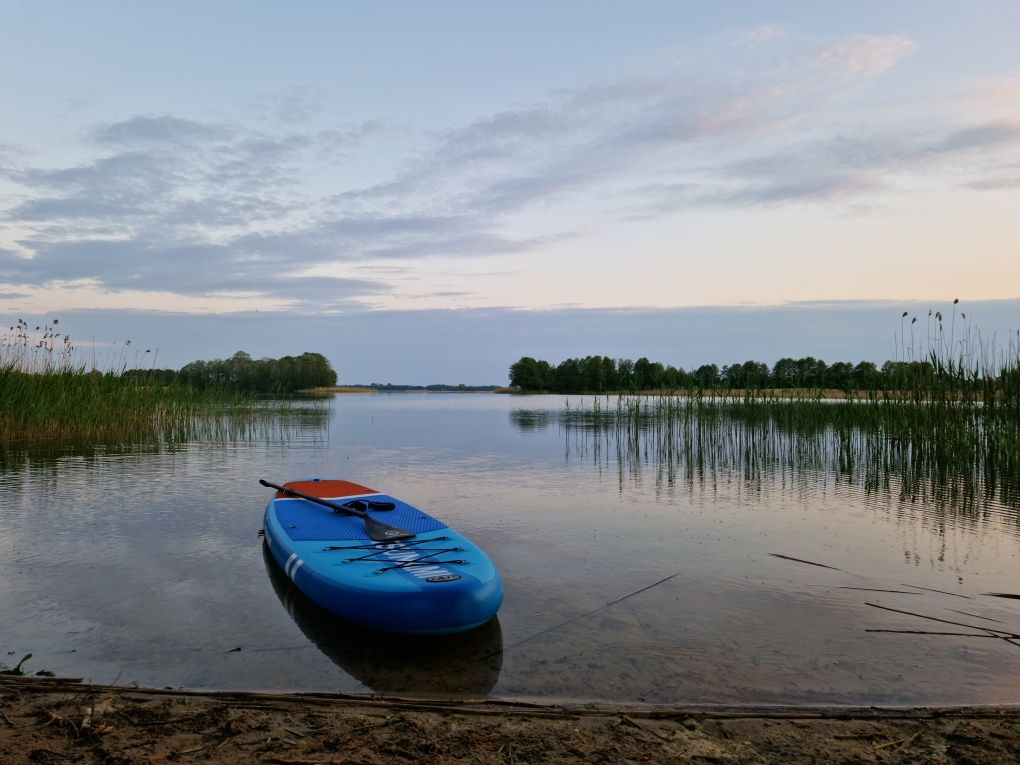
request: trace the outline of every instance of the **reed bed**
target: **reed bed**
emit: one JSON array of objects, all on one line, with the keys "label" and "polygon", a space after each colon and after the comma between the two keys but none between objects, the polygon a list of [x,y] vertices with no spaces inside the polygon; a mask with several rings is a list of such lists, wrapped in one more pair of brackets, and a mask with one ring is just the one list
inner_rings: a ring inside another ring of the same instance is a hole
[{"label": "reed bed", "polygon": [[[628,395],[596,397],[579,406],[566,405],[559,418],[572,448],[606,462],[614,457],[622,472],[652,465],[665,483],[706,481],[725,473],[738,474],[753,482],[768,476],[813,481],[828,475],[863,486],[867,492],[896,491],[903,500],[933,502],[966,512],[980,512],[990,501],[1020,511],[1020,337],[1013,337],[1005,350],[994,354],[958,345],[959,354],[950,357],[944,347],[932,349],[927,362],[905,364],[896,390],[874,390],[837,400],[823,398],[821,390],[796,399],[774,391],[748,389],[729,393],[691,389],[653,396]],[[522,423],[534,427],[534,415],[521,415]]]},{"label": "reed bed", "polygon": [[126,374],[129,364],[124,355],[129,343],[104,371],[81,361],[68,336],[57,333],[56,322],[32,330],[22,320],[7,333],[0,336],[0,444],[181,441],[199,437],[223,439],[259,428],[266,429],[268,421],[290,416],[306,417],[307,403],[296,407],[279,400],[261,400],[252,395],[213,387],[197,390],[177,382],[161,382],[156,375]]},{"label": "reed bed", "polygon": [[[956,511],[979,513],[992,502],[1020,512],[1020,437],[1016,423],[959,422],[932,426],[930,415],[917,422],[904,407],[879,403],[815,402],[784,401],[774,404],[664,396],[654,399],[605,401],[562,411],[559,420],[566,433],[568,450],[589,457],[606,468],[615,463],[622,480],[652,469],[663,486],[710,485],[736,475],[756,489],[773,480],[792,485],[815,486],[830,480],[858,485],[867,493],[895,494],[903,501],[932,503]],[[954,445],[947,448],[940,438]]]}]

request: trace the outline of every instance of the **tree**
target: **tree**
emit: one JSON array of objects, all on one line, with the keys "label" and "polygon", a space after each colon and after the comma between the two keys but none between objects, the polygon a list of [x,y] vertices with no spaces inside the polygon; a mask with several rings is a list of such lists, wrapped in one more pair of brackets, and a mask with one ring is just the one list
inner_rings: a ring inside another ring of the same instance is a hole
[{"label": "tree", "polygon": [[605,389],[604,369],[601,356],[587,356],[584,361],[584,389],[591,392],[600,393]]},{"label": "tree", "polygon": [[797,374],[797,387],[821,388],[824,384],[827,367],[825,361],[809,356],[796,360]]},{"label": "tree", "polygon": [[617,362],[617,372],[618,386],[620,390],[630,390],[634,388],[634,362],[628,359],[619,359]]},{"label": "tree", "polygon": [[255,360],[247,352],[239,351],[227,360],[195,361],[185,365],[179,372],[180,381],[195,387],[221,387],[250,392],[279,393],[290,393],[309,388],[334,386],[338,376],[322,353],[305,352],[299,357],[287,356],[277,359],[266,358]]},{"label": "tree", "polygon": [[695,370],[692,376],[696,385],[701,388],[711,388],[718,387],[720,382],[718,365],[713,364],[707,364],[699,367]]},{"label": "tree", "polygon": [[526,391],[536,391],[549,389],[551,382],[549,363],[542,361],[537,361],[531,357],[523,357],[509,367],[510,386]]},{"label": "tree", "polygon": [[851,375],[852,387],[857,390],[873,390],[880,387],[880,373],[876,365],[872,362],[862,361],[855,366]]},{"label": "tree", "polygon": [[603,377],[603,381],[606,391],[619,390],[619,377],[615,361],[608,357],[602,357]]},{"label": "tree", "polygon": [[569,358],[563,361],[556,367],[554,375],[554,389],[558,392],[581,392],[584,387],[584,362],[580,359]]},{"label": "tree", "polygon": [[793,358],[785,357],[780,359],[773,365],[772,376],[772,383],[775,387],[782,388],[792,388],[797,385],[798,373],[797,363]]},{"label": "tree", "polygon": [[849,393],[853,387],[852,381],[854,368],[853,364],[849,362],[837,362],[828,367],[825,387],[830,388],[839,389]]}]

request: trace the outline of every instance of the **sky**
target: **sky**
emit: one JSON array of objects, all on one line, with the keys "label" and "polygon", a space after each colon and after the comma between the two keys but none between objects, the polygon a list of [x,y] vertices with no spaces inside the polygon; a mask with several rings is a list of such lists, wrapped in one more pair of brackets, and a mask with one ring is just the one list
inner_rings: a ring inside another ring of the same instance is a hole
[{"label": "sky", "polygon": [[1005,342],[1020,325],[1020,8],[1017,2],[758,2],[280,2],[0,2],[0,323],[59,321],[94,358],[122,358],[125,341],[154,350],[159,367],[246,351],[257,357],[316,351],[328,356],[344,382],[504,384],[509,365],[523,354],[550,360],[593,354],[656,360],[682,367],[786,356],[882,361],[899,353],[902,312],[950,311],[957,297],[986,342]]}]

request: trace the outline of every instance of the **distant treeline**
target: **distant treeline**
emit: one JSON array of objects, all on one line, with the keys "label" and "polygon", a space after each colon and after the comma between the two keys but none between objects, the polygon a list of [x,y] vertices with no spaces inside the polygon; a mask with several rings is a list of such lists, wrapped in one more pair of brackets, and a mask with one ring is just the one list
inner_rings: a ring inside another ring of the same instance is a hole
[{"label": "distant treeline", "polygon": [[386,392],[414,392],[418,391],[427,392],[491,392],[499,389],[499,386],[472,386],[464,384],[453,385],[449,384],[411,385],[385,383],[387,384],[372,383],[367,385],[351,385],[347,387]]},{"label": "distant treeline", "polygon": [[880,367],[870,361],[828,363],[810,356],[798,359],[781,358],[771,368],[763,362],[751,361],[721,366],[706,364],[691,370],[685,370],[640,358],[636,361],[598,356],[567,359],[554,367],[548,362],[525,356],[510,366],[509,373],[511,387],[530,392],[543,391],[561,393],[632,391],[663,389],[732,389],[765,388],[790,389],[887,390],[923,382],[934,378],[935,368],[930,362],[909,362],[887,361]]},{"label": "distant treeline", "polygon": [[139,370],[126,370],[124,376],[160,383],[180,383],[196,389],[219,388],[252,393],[290,393],[310,388],[336,386],[337,375],[326,358],[318,353],[306,352],[298,356],[285,356],[278,359],[267,358],[253,359],[247,352],[239,351],[229,358],[207,361],[201,360],[190,362],[179,370],[163,369]]}]

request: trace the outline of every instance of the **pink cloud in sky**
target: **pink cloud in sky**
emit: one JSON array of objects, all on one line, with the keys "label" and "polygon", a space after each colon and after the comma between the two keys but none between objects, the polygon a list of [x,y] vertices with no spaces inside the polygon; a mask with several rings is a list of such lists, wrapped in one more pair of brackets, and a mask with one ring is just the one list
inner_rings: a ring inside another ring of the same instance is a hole
[{"label": "pink cloud in sky", "polygon": [[822,50],[815,59],[817,65],[841,71],[848,78],[875,76],[890,69],[916,49],[916,43],[908,38],[896,35],[859,35],[841,41]]}]

